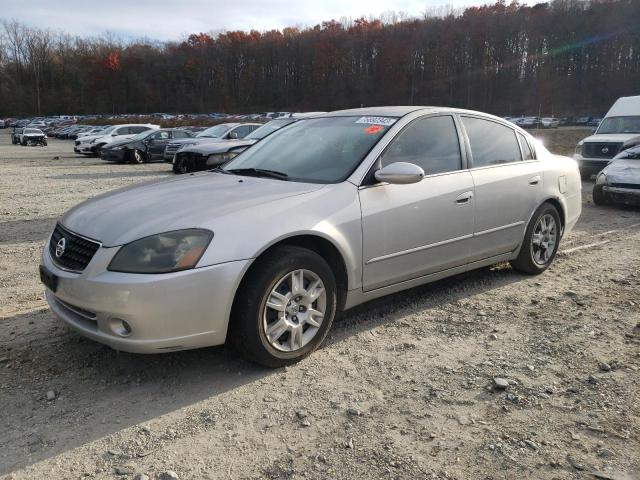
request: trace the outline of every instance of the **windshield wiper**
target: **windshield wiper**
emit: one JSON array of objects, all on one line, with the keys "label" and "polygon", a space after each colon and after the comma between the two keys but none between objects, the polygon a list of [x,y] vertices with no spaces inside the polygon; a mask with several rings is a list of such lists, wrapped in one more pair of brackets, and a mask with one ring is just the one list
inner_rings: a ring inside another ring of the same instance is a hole
[{"label": "windshield wiper", "polygon": [[209,172],[218,173],[229,175],[233,175],[233,173],[220,167],[216,167],[214,168],[209,170]]},{"label": "windshield wiper", "polygon": [[273,170],[256,168],[239,168],[235,169],[231,169],[227,170],[227,171],[237,175],[242,175],[264,177],[274,178],[282,180],[287,180],[289,176],[286,173]]}]

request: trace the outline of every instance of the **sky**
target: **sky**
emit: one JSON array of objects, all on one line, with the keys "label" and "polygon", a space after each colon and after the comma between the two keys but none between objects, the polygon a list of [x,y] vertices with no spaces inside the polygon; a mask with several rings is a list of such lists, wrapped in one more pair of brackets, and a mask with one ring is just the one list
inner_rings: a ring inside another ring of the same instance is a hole
[{"label": "sky", "polygon": [[[421,16],[426,10],[450,7],[455,8],[493,3],[488,0],[354,0],[169,0],[28,0],[27,5],[15,0],[0,0],[0,20],[18,20],[32,27],[52,29],[83,37],[96,36],[109,32],[125,39],[144,38],[155,40],[179,40],[191,33],[230,30],[247,30],[255,29],[260,31],[290,27],[312,26],[326,20],[375,16],[391,11],[404,12],[412,16]],[[536,4],[536,0],[520,0],[525,4]]]}]

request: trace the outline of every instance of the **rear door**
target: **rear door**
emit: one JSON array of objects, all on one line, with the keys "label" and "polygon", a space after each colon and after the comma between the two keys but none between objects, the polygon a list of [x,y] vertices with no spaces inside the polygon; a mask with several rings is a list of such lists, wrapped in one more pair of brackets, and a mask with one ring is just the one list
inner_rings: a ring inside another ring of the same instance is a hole
[{"label": "rear door", "polygon": [[421,166],[425,172],[425,178],[417,183],[405,185],[378,183],[361,186],[359,192],[362,214],[363,246],[363,284],[365,292],[464,264],[467,260],[472,239],[474,218],[473,201],[473,180],[463,161],[463,148],[459,141],[458,130],[454,117],[450,115],[420,117],[408,124],[390,144],[380,158],[378,168],[396,162],[408,162]]},{"label": "rear door", "polygon": [[[527,222],[532,214],[540,203],[542,195],[542,171],[540,162],[535,159],[525,137],[513,128],[488,118],[462,115],[461,118],[469,148],[469,158],[475,193],[475,222],[472,260],[479,260],[513,251],[518,247],[523,237]],[[524,156],[519,137],[524,141],[523,145],[527,149]]]}]

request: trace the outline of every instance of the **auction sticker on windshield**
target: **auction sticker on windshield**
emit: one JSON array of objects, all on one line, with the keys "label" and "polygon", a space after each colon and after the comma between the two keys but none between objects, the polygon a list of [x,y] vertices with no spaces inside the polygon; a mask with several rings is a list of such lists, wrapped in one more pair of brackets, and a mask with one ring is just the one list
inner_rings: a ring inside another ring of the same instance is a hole
[{"label": "auction sticker on windshield", "polygon": [[365,117],[361,117],[354,123],[363,124],[378,125],[389,126],[394,124],[397,120],[396,118],[382,117],[378,117],[369,116]]}]

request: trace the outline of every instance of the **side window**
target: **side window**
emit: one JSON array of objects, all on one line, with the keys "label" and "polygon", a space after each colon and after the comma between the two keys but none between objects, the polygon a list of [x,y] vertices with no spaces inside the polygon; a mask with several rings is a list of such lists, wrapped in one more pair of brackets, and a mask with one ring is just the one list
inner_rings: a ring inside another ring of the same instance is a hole
[{"label": "side window", "polygon": [[161,131],[154,135],[156,139],[164,140],[169,138],[169,132],[165,131]]},{"label": "side window", "polygon": [[241,125],[243,126],[239,126],[231,131],[237,134],[238,138],[243,138],[255,129],[256,127],[252,125]]},{"label": "side window", "polygon": [[149,130],[149,128],[148,127],[140,126],[131,126],[130,128],[129,126],[130,133],[135,133],[133,134],[141,133],[141,132]]},{"label": "side window", "polygon": [[121,127],[117,129],[116,129],[115,133],[117,133],[117,135],[126,135],[130,133],[130,128],[128,127]]},{"label": "side window", "polygon": [[178,130],[174,130],[172,133],[172,137],[176,139],[181,138],[188,138],[188,134],[184,131]]},{"label": "side window", "polygon": [[492,121],[477,118],[467,117],[462,117],[462,121],[469,138],[473,162],[473,167],[480,167],[514,162],[522,160],[520,149],[516,137],[515,131],[509,127],[503,125]]},{"label": "side window", "polygon": [[407,126],[392,142],[380,158],[383,167],[395,162],[406,162],[415,164],[423,168],[426,175],[441,173],[460,170],[462,165],[458,136],[452,116],[437,116],[435,117],[428,117],[416,120]]},{"label": "side window", "polygon": [[531,160],[535,159],[535,156],[533,151],[529,143],[526,139],[525,136],[518,132],[517,134],[519,139],[523,154],[524,160]]}]

